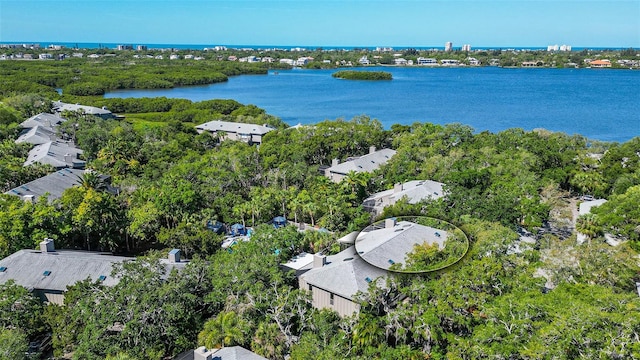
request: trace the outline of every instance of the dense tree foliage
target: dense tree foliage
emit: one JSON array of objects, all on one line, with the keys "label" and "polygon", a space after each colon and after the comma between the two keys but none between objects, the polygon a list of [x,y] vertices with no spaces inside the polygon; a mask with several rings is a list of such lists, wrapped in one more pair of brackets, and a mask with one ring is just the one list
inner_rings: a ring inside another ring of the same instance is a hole
[{"label": "dense tree foliage", "polygon": [[387,72],[377,71],[362,71],[342,70],[344,71],[339,71],[332,74],[332,77],[343,79],[352,80],[392,80],[392,74]]}]

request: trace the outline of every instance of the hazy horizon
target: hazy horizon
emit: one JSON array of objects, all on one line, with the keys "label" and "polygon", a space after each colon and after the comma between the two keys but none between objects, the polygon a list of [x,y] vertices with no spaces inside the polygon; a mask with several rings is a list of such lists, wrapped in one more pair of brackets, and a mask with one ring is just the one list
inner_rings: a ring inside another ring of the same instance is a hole
[{"label": "hazy horizon", "polygon": [[458,48],[465,44],[478,48],[542,48],[548,45],[570,45],[575,48],[619,48],[640,47],[640,0],[592,1],[564,0],[560,1],[534,0],[419,1],[415,0],[394,1],[368,0],[335,1],[331,0],[270,1],[166,0],[162,1],[128,0],[111,1],[93,0],[0,0],[0,42],[55,42],[198,45],[250,44],[254,46],[371,47],[442,47],[449,40]]}]

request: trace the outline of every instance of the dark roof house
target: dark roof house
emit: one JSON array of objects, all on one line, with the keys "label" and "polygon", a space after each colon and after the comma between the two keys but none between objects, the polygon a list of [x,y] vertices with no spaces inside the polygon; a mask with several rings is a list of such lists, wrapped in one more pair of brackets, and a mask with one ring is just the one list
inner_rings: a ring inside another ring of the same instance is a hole
[{"label": "dark roof house", "polygon": [[362,172],[372,172],[390,160],[395,155],[396,151],[391,149],[383,149],[376,151],[375,147],[371,147],[368,154],[358,157],[349,159],[343,163],[339,163],[337,159],[333,159],[331,167],[325,169],[325,176],[329,178],[332,181],[338,183],[352,171],[357,173]]},{"label": "dark roof house", "polygon": [[[40,250],[20,250],[5,258],[0,261],[0,284],[12,280],[17,284],[31,290],[43,300],[60,305],[64,303],[64,294],[68,287],[80,281],[88,279],[99,281],[108,286],[116,285],[120,280],[111,276],[113,264],[125,261],[135,261],[135,258],[119,256],[115,256],[109,253],[69,250],[56,250],[52,239],[46,239],[40,243]],[[177,250],[169,254],[169,258],[162,261],[167,270],[184,267],[188,262],[181,261],[179,251]]]},{"label": "dark roof house", "polygon": [[84,174],[84,170],[65,168],[25,184],[21,185],[6,192],[5,194],[17,196],[21,197],[24,200],[35,201],[46,194],[48,194],[48,200],[51,201],[60,198],[65,190],[72,187],[80,184],[80,177]]}]

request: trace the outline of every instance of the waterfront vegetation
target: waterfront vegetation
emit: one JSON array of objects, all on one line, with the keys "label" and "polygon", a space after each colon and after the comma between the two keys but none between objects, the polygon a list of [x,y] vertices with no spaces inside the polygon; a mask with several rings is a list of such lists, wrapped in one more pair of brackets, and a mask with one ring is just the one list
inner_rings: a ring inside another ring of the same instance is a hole
[{"label": "waterfront vegetation", "polygon": [[352,80],[392,80],[392,74],[387,72],[379,71],[360,71],[344,70],[333,73],[332,76],[336,78]]},{"label": "waterfront vegetation", "polygon": [[[54,88],[74,89],[74,84],[97,84],[100,89],[129,86],[144,78],[152,85],[177,86],[177,74],[193,74],[189,81],[210,81],[234,74],[266,71],[264,65],[233,63],[204,70],[199,64],[183,73],[184,66],[126,64],[117,57],[98,61],[0,62],[0,187],[3,192],[53,170],[45,166],[22,167],[28,148],[14,143],[21,120],[51,109],[51,99],[107,107],[125,119],[104,120],[80,113],[64,113],[68,120],[60,130],[74,136],[91,169],[111,176],[120,193],[106,192],[100,183],[87,178],[56,201],[25,202],[11,195],[0,195],[0,258],[24,248],[34,248],[44,237],[55,238],[56,248],[95,249],[139,256],[139,261],[126,263],[114,270],[121,282],[111,287],[86,281],[69,288],[63,306],[41,304],[28,290],[11,283],[0,285],[0,357],[22,359],[29,341],[50,332],[56,357],[71,353],[74,359],[113,358],[160,359],[203,344],[208,347],[240,345],[271,359],[310,359],[539,358],[637,358],[639,353],[640,301],[634,283],[639,280],[640,209],[640,136],[622,144],[597,142],[578,135],[516,129],[477,133],[463,124],[437,125],[423,122],[384,129],[378,121],[365,117],[330,120],[294,129],[256,107],[229,100],[192,101],[176,99],[103,99],[94,90],[60,96]],[[402,274],[389,280],[385,288],[374,287],[358,296],[361,312],[345,319],[330,311],[312,309],[308,292],[298,289],[294,275],[278,267],[299,251],[333,253],[341,248],[335,239],[369,225],[370,217],[360,204],[370,194],[412,179],[429,179],[446,183],[446,197],[411,205],[404,200],[385,210],[380,218],[416,214],[445,220],[464,231],[471,243],[466,257],[447,270],[418,275]],[[395,148],[397,155],[374,173],[351,173],[337,185],[320,174],[319,169],[337,159],[366,154],[371,146]],[[274,125],[259,147],[196,133],[194,124],[215,119]],[[205,228],[209,219],[255,227],[251,240],[223,250],[222,237]],[[583,245],[577,244],[572,218],[578,196],[586,194],[610,200],[587,217],[579,217],[576,228],[589,237]],[[158,260],[171,248],[179,248],[191,261],[183,271],[164,274]],[[292,226],[277,229],[265,224],[278,215],[327,230],[299,232]],[[534,244],[518,241],[521,228],[533,232]],[[624,242],[614,248],[603,241],[607,232]]]}]

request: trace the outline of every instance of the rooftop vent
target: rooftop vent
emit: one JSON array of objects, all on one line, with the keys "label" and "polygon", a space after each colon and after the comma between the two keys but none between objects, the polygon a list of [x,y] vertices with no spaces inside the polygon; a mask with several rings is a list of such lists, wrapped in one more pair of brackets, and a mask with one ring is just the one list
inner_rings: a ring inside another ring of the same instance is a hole
[{"label": "rooftop vent", "polygon": [[47,270],[43,272],[44,277],[45,276],[49,276],[51,273],[51,271]]},{"label": "rooftop vent", "polygon": [[325,255],[319,254],[314,254],[313,264],[313,268],[318,268],[322,267],[327,264],[327,260]]},{"label": "rooftop vent", "polygon": [[369,277],[366,277],[365,280],[367,283],[371,283],[372,281],[373,280]]},{"label": "rooftop vent", "polygon": [[392,265],[396,263],[391,259],[390,260],[389,258],[388,263]]},{"label": "rooftop vent", "polygon": [[46,253],[51,252],[55,252],[54,240],[52,239],[46,238],[41,242],[40,243],[40,248],[41,252]]},{"label": "rooftop vent", "polygon": [[0,273],[5,272],[7,269],[8,268],[3,266],[1,267],[0,268]]},{"label": "rooftop vent", "polygon": [[179,263],[180,261],[180,257],[181,253],[179,249],[172,249],[169,253],[168,258],[170,263]]}]

